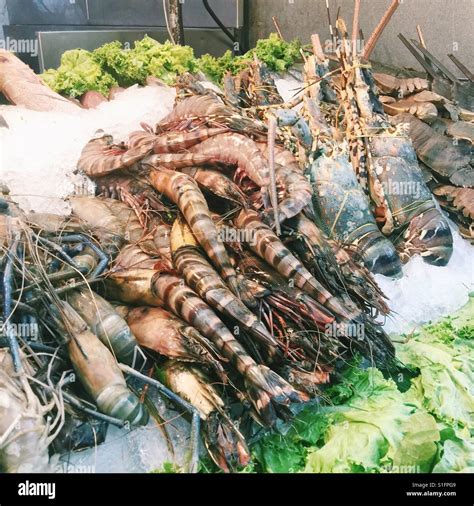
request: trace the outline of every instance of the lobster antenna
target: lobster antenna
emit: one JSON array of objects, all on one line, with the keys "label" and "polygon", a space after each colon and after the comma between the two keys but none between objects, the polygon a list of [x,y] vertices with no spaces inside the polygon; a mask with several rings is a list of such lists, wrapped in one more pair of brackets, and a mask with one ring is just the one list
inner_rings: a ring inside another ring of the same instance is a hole
[{"label": "lobster antenna", "polygon": [[[427,47],[425,42],[423,33],[420,25],[418,24],[417,23],[416,28],[419,40],[420,46],[424,48],[425,49],[427,49]],[[427,57],[425,55],[425,62],[426,60],[428,64],[430,63]]]},{"label": "lobster antenna", "polygon": [[346,54],[351,59],[354,55],[350,49],[349,44],[349,37],[348,33],[347,28],[343,19],[342,18],[338,18],[336,24],[337,30],[341,32],[341,37],[342,39],[341,46]]},{"label": "lobster antenna", "polygon": [[353,20],[352,27],[352,32],[351,36],[352,42],[352,50],[355,55],[357,53],[356,49],[357,45],[357,37],[359,30],[359,22],[360,14],[361,0],[355,0]]},{"label": "lobster antenna", "polygon": [[311,39],[313,51],[314,56],[320,61],[324,61],[325,57],[324,52],[321,45],[320,39],[318,34],[311,34]]},{"label": "lobster antenna", "polygon": [[270,198],[273,210],[275,226],[275,232],[277,236],[281,235],[281,231],[278,208],[278,195],[276,187],[275,162],[275,143],[277,124],[276,116],[270,115],[268,119],[268,155],[270,182],[269,188],[270,192]]},{"label": "lobster antenna", "polygon": [[380,21],[369,38],[364,50],[363,57],[366,59],[368,59],[387,24],[400,4],[400,0],[392,0],[392,1],[389,7],[382,17]]},{"label": "lobster antenna", "polygon": [[282,34],[281,29],[280,27],[277,19],[276,16],[272,16],[272,20],[279,37],[282,41],[285,40]]},{"label": "lobster antenna", "polygon": [[335,37],[332,23],[331,18],[330,10],[329,5],[329,0],[326,0],[326,6],[330,33],[333,44],[334,51],[336,46],[336,41]]},{"label": "lobster antenna", "polygon": [[426,49],[419,44],[417,40],[411,39],[411,41],[420,52],[441,71],[448,79],[454,83],[459,82],[458,78],[448,69],[434,56]]},{"label": "lobster antenna", "polygon": [[398,33],[398,37],[416,59],[431,78],[434,79],[437,77],[436,73],[430,64],[428,64],[424,58],[420,55],[416,49],[406,38],[402,33]]},{"label": "lobster antenna", "polygon": [[335,30],[336,44],[337,42],[337,41],[340,37],[337,20],[340,18],[341,6],[338,6],[336,14],[336,21]]},{"label": "lobster antenna", "polygon": [[460,71],[464,74],[466,78],[472,82],[474,82],[474,74],[462,63],[452,54],[448,54],[448,56],[453,62]]},{"label": "lobster antenna", "polygon": [[421,27],[418,23],[416,26],[416,28],[420,44],[423,48],[427,49],[427,46],[426,46],[423,34]]}]

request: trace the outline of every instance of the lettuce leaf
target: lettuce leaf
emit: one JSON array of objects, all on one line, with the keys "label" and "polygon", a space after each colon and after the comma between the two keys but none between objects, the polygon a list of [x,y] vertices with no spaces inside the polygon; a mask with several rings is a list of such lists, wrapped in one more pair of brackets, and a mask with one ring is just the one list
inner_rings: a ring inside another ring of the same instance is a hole
[{"label": "lettuce leaf", "polygon": [[48,70],[41,76],[45,82],[55,91],[73,97],[78,97],[90,90],[94,90],[99,92],[106,96],[110,88],[117,85],[117,81],[108,73],[102,70],[101,66],[95,61],[92,54],[88,51],[80,49],[66,51],[61,58],[61,64],[57,70]]},{"label": "lettuce leaf", "polygon": [[117,41],[105,44],[92,52],[79,49],[67,51],[62,55],[61,63],[58,69],[51,69],[45,72],[42,77],[46,84],[56,91],[70,96],[77,97],[90,90],[98,91],[106,96],[112,86],[129,86],[135,84],[144,84],[148,76],[158,77],[168,84],[173,84],[178,75],[188,71],[194,71],[196,67],[196,62],[192,48],[188,46],[177,46],[167,41],[162,44],[149,37],[145,36],[142,40],[135,42],[133,49],[124,49],[121,43]]},{"label": "lettuce leaf", "polygon": [[244,55],[235,57],[228,50],[220,59],[206,54],[197,60],[193,50],[190,46],[175,45],[168,41],[161,43],[147,36],[135,43],[132,49],[125,48],[117,41],[105,44],[91,52],[80,49],[67,51],[62,55],[60,68],[47,70],[42,76],[45,83],[57,92],[76,97],[90,90],[100,91],[105,96],[113,85],[128,86],[135,84],[144,84],[148,76],[155,76],[171,86],[180,74],[200,70],[212,80],[221,83],[225,73],[230,72],[234,75],[247,66],[255,55],[271,69],[278,71],[287,69],[299,56],[300,43],[296,41],[290,42],[283,41],[275,34],[271,34],[269,38],[258,41],[256,47]]},{"label": "lettuce leaf", "polygon": [[192,47],[175,45],[168,41],[162,44],[146,35],[142,40],[135,42],[133,49],[124,49],[120,42],[115,41],[104,45],[97,49],[93,53],[96,60],[102,67],[114,75],[121,86],[128,86],[135,83],[144,84],[148,76],[158,77],[168,84],[172,84],[178,75],[195,69],[194,53]]},{"label": "lettuce leaf", "polygon": [[438,454],[439,429],[433,417],[409,401],[391,379],[385,379],[381,372],[375,368],[361,369],[354,365],[344,371],[341,383],[328,389],[325,394],[340,405],[323,407],[314,406],[303,409],[295,418],[286,434],[273,434],[261,439],[252,450],[263,471],[271,472],[430,472]]},{"label": "lettuce leaf", "polygon": [[246,55],[242,56],[233,56],[231,51],[227,50],[221,57],[214,57],[209,54],[205,54],[198,59],[196,63],[198,69],[205,74],[208,78],[217,83],[221,83],[225,74],[229,72],[233,75],[235,75],[248,65],[250,61],[250,57]]},{"label": "lettuce leaf", "polygon": [[301,46],[300,42],[296,39],[290,42],[287,42],[281,39],[276,33],[272,33],[267,39],[262,39],[258,40],[255,49],[251,52],[256,55],[258,59],[267,65],[271,70],[278,71],[283,71],[287,69],[299,58]]},{"label": "lettuce leaf", "polygon": [[379,469],[379,465],[387,450],[387,444],[378,428],[370,424],[358,423],[341,423],[333,426],[328,430],[326,443],[322,448],[309,451],[306,461],[305,472],[318,473],[373,472]]},{"label": "lettuce leaf", "polygon": [[436,442],[441,438],[434,418],[405,400],[405,395],[399,391],[392,380],[384,378],[381,372],[373,368],[363,370],[354,368],[347,373],[343,385],[348,386],[353,394],[344,402],[347,409],[338,411],[333,418],[334,422],[326,434],[324,446],[309,452],[305,468],[306,472],[425,472],[430,471],[437,453]]},{"label": "lettuce leaf", "polygon": [[253,454],[255,458],[265,472],[283,472],[287,473],[300,471],[304,468],[307,451],[311,446],[319,444],[323,437],[330,423],[330,417],[319,410],[317,406],[312,405],[305,408],[299,413],[294,418],[291,425],[285,435],[279,434],[271,434],[265,437],[252,448]]},{"label": "lettuce leaf", "polygon": [[474,426],[474,342],[471,337],[474,330],[473,320],[474,308],[474,301],[471,299],[467,306],[468,311],[462,310],[466,318],[448,318],[435,325],[427,325],[416,335],[397,349],[398,355],[402,362],[419,370],[419,376],[412,381],[412,386],[407,393],[411,399],[435,416],[437,420],[460,428]]},{"label": "lettuce leaf", "polygon": [[305,447],[290,437],[287,437],[280,434],[273,434],[266,437],[263,442],[257,445],[252,451],[266,472],[275,473],[291,473],[299,471],[304,465],[305,451]]},{"label": "lettuce leaf", "polygon": [[446,473],[459,472],[474,472],[474,439],[467,428],[461,429],[456,429],[446,424],[440,423],[440,427],[441,443],[438,461],[432,472]]},{"label": "lettuce leaf", "polygon": [[222,56],[218,58],[206,54],[197,60],[197,68],[203,72],[206,76],[215,82],[221,83],[224,76],[228,71],[234,76],[254,60],[254,55],[271,70],[276,71],[283,71],[288,69],[300,56],[300,50],[301,46],[300,42],[296,39],[290,42],[282,40],[276,33],[272,33],[267,39],[261,39],[257,41],[256,47],[245,54],[241,56],[233,56],[230,50]]},{"label": "lettuce leaf", "polygon": [[433,472],[438,473],[450,473],[454,472],[463,473],[474,473],[474,440],[471,438],[466,440],[459,438],[446,440],[443,445],[443,453],[440,460],[433,469]]}]

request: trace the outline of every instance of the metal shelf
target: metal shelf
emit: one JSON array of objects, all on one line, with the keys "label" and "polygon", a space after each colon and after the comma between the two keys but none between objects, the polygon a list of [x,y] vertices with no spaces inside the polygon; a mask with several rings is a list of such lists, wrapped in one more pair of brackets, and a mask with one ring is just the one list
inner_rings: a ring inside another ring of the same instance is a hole
[{"label": "metal shelf", "polygon": [[[165,22],[161,0],[97,0],[7,0],[7,6],[10,24],[15,25],[95,25],[139,27],[146,26],[165,26]],[[243,26],[244,8],[242,0],[211,0],[210,5],[227,28],[239,28]],[[186,0],[183,4],[183,23],[185,27],[210,28],[215,28],[216,24],[205,10],[201,0]]]}]

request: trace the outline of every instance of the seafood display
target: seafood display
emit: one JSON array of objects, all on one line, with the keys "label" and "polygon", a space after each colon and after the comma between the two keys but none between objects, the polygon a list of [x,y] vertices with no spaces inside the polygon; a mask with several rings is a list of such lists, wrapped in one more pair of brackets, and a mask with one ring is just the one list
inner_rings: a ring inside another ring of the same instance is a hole
[{"label": "seafood display", "polygon": [[426,73],[426,78],[399,78],[385,74],[374,74],[374,80],[380,92],[385,95],[380,97],[386,113],[390,115],[390,123],[396,127],[402,128],[412,141],[413,147],[422,168],[425,181],[440,205],[459,226],[461,235],[472,242],[473,222],[469,199],[474,182],[473,145],[474,92],[473,75],[469,69],[452,54],[447,55],[464,77],[458,78],[433,54],[429,51],[418,26],[420,40],[409,39],[400,33],[399,38]]},{"label": "seafood display", "polygon": [[[339,53],[342,70],[341,100],[343,104],[346,123],[349,130],[351,161],[359,181],[372,200],[375,208],[375,214],[381,225],[383,234],[395,236],[395,241],[402,257],[406,259],[418,252],[426,262],[438,265],[446,265],[452,255],[452,238],[448,223],[435,206],[429,189],[424,182],[423,177],[418,165],[414,148],[408,136],[398,129],[391,128],[376,95],[373,91],[373,80],[369,68],[362,66],[357,55],[347,53],[343,48]],[[342,20],[338,20],[340,30],[347,39],[346,28]],[[403,186],[412,190],[394,191],[395,186]]]},{"label": "seafood display", "polygon": [[[303,408],[322,403],[328,386],[338,382],[342,366],[355,360],[393,376],[400,366],[393,342],[384,329],[384,319],[391,316],[388,302],[374,275],[402,279],[407,261],[418,255],[429,265],[445,267],[453,255],[453,238],[447,215],[453,218],[464,238],[474,240],[474,195],[472,74],[453,56],[470,83],[457,79],[421,45],[400,38],[427,71],[427,78],[373,73],[368,57],[390,16],[386,14],[360,55],[351,44],[344,21],[338,17],[335,28],[342,42],[329,59],[316,33],[302,50],[301,95],[285,103],[275,84],[278,75],[254,54],[248,65],[223,73],[220,89],[200,72],[181,72],[176,78],[176,104],[157,124],[143,123],[121,140],[100,129],[81,148],[74,174],[94,183],[92,192],[69,195],[70,216],[23,211],[5,186],[0,186],[0,253],[2,315],[0,345],[0,472],[49,471],[55,448],[72,447],[81,423],[112,425],[126,429],[163,424],[154,403],[154,394],[164,398],[190,422],[191,434],[186,471],[197,472],[201,440],[212,462],[224,472],[236,472],[251,462],[250,442],[259,430],[269,435],[291,421]],[[36,109],[72,112],[80,107],[52,91],[8,53],[0,52],[0,89],[13,104],[29,107],[21,98],[29,94],[11,84],[16,80],[36,94]],[[358,30],[358,14],[354,15],[353,38]]]}]

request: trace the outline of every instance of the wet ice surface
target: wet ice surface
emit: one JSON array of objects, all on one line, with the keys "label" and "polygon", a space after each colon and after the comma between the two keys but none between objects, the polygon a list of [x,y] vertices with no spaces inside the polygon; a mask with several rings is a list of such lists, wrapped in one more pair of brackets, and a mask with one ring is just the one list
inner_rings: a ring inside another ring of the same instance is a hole
[{"label": "wet ice surface", "polygon": [[[105,442],[96,447],[77,452],[73,452],[63,455],[55,467],[56,472],[75,473],[144,473],[162,470],[164,464],[169,463],[182,467],[186,465],[188,456],[190,429],[190,425],[181,414],[171,409],[158,397],[154,395],[153,402],[160,415],[167,422],[162,426],[166,427],[168,443],[162,429],[156,420],[151,419],[147,426],[136,428],[132,430],[122,429],[109,425]],[[173,450],[170,450],[170,443]]]},{"label": "wet ice surface", "polygon": [[[275,79],[275,84],[278,91],[281,96],[285,102],[289,102],[295,99],[299,95],[303,94],[303,82],[297,79],[293,76],[289,74],[284,74],[283,78]],[[294,110],[298,110],[302,105],[298,105]]]},{"label": "wet ice surface", "polygon": [[162,431],[156,425],[152,420],[147,426],[128,431],[109,425],[106,441],[96,447],[62,456],[57,469],[69,473],[146,473],[163,469],[164,463],[172,463],[180,466],[184,465],[186,449],[189,442],[189,434],[182,427],[181,431],[173,429],[169,425],[168,430],[173,440],[174,455],[169,449]]},{"label": "wet ice surface", "polygon": [[87,178],[73,174],[82,149],[99,128],[114,136],[116,142],[125,139],[129,133],[140,128],[140,121],[153,125],[165,116],[173,107],[176,89],[168,87],[147,87],[141,88],[134,86],[121,93],[112,101],[103,103],[95,109],[79,110],[75,115],[60,113],[31,111],[23,108],[10,106],[1,106],[0,111],[10,128],[0,128],[0,181],[4,181],[9,188],[12,196],[26,212],[31,210],[61,214],[69,211],[68,205],[63,199],[75,191],[79,191],[83,185],[86,191],[92,191],[92,183]]},{"label": "wet ice surface", "polygon": [[447,266],[443,267],[438,267],[427,264],[418,256],[411,259],[403,268],[403,277],[398,280],[393,280],[380,275],[375,276],[377,282],[389,299],[389,306],[393,313],[391,317],[386,320],[385,329],[388,333],[408,333],[421,324],[431,321],[435,321],[454,312],[465,304],[468,300],[469,294],[474,288],[474,247],[461,237],[455,225],[450,221],[454,241],[453,254]]}]

